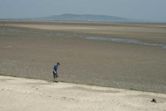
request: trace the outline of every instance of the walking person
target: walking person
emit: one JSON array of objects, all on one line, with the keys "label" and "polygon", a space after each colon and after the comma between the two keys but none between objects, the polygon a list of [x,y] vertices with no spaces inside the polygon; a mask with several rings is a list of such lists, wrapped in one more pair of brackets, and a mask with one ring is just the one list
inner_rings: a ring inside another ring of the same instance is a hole
[{"label": "walking person", "polygon": [[57,79],[59,75],[58,74],[58,68],[60,64],[58,61],[57,64],[56,63],[53,67],[53,74],[54,82],[59,82],[57,81],[55,80]]}]

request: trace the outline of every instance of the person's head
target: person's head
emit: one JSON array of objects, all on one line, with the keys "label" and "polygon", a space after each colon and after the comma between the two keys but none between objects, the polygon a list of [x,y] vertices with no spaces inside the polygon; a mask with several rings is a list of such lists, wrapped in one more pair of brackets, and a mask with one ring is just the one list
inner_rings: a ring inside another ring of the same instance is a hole
[{"label": "person's head", "polygon": [[57,61],[57,65],[60,65],[59,61],[58,63]]}]

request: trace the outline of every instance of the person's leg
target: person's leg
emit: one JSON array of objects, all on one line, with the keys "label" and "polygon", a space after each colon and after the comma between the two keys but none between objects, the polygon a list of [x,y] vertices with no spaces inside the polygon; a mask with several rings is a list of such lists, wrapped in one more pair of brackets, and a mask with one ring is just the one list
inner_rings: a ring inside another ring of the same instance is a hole
[{"label": "person's leg", "polygon": [[55,77],[58,78],[58,73],[57,74],[56,72]]},{"label": "person's leg", "polygon": [[53,71],[54,82],[59,82],[55,79],[58,78],[58,76],[57,72],[55,72]]},{"label": "person's leg", "polygon": [[53,77],[55,81],[56,75],[54,71],[53,70]]}]

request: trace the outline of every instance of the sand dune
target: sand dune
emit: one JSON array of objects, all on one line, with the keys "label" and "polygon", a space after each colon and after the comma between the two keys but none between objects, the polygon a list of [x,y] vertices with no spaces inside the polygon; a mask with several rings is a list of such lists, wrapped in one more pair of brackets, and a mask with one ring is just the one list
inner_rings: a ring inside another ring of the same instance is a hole
[{"label": "sand dune", "polygon": [[[118,89],[104,87],[90,86],[74,84],[64,83],[61,82],[57,83],[50,82],[39,80],[27,79],[21,78],[17,78],[5,76],[0,76],[0,110],[3,111],[47,111],[45,110],[52,111],[88,111],[165,111],[166,109],[166,95],[164,94],[134,91]],[[150,102],[153,97],[157,100],[157,103]]]}]

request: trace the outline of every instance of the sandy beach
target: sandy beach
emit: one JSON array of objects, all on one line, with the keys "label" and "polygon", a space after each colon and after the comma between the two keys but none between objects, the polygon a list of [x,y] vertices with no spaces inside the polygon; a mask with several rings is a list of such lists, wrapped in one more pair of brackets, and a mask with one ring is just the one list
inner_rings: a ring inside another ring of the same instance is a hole
[{"label": "sandy beach", "polygon": [[[128,90],[112,88],[104,87],[92,86],[66,83],[58,82],[60,83],[49,82],[41,80],[27,79],[23,78],[19,78],[4,76],[0,76],[0,110],[3,111],[43,111],[47,110],[52,111],[58,110],[56,111],[86,111],[84,110],[91,111],[111,111],[121,111],[119,110],[128,111],[166,111],[166,96],[165,94],[136,91],[132,91]],[[150,101],[155,97],[156,103]]]},{"label": "sandy beach", "polygon": [[60,76],[59,80],[66,82],[84,84],[120,88],[134,90],[149,91],[151,92],[166,93],[166,58],[166,24],[128,24],[94,23],[68,23],[46,22],[18,22],[0,21],[0,75],[9,75],[13,76],[30,78],[47,80],[52,81],[52,67],[56,62],[60,62],[61,64],[59,71]]}]

